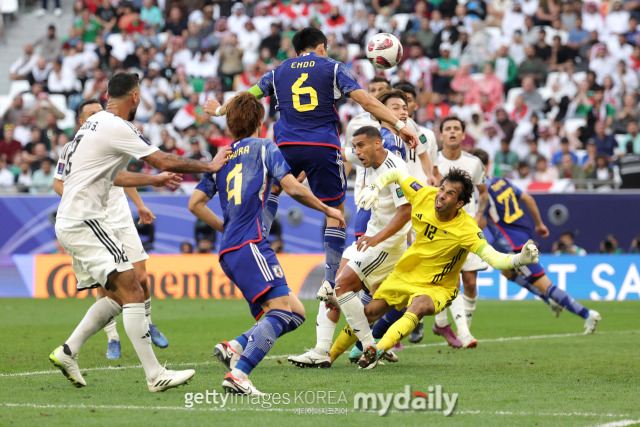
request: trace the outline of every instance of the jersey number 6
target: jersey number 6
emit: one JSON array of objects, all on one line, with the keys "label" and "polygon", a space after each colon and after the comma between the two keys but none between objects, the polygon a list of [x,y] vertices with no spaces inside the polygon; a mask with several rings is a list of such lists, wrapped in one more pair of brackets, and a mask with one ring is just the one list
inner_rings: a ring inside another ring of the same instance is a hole
[{"label": "jersey number 6", "polygon": [[[301,75],[292,86],[292,90],[293,94],[292,97],[294,107],[297,111],[304,112],[311,111],[315,109],[318,105],[318,99],[316,90],[309,86],[305,87],[301,87],[308,77],[308,73],[302,73]],[[310,103],[306,104],[301,104],[300,99],[300,95],[309,95],[310,99]]]}]

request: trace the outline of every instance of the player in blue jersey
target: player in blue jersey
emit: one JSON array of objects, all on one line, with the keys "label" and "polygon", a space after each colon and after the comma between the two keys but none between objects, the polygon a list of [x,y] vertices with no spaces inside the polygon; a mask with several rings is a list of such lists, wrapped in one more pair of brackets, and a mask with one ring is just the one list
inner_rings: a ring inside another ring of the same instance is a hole
[{"label": "player in blue jersey", "polygon": [[[361,88],[343,64],[328,57],[326,36],[317,28],[309,27],[296,33],[291,40],[298,57],[285,60],[280,66],[264,75],[249,91],[258,98],[265,96],[275,96],[280,117],[274,126],[274,137],[294,175],[305,171],[312,193],[326,204],[344,212],[346,182],[337,124],[340,120],[334,103],[343,96],[348,95],[379,120],[387,122],[396,128],[402,137],[413,147],[418,143],[417,136],[385,106]],[[326,256],[326,268],[323,286],[334,286],[336,274],[344,248],[346,235],[336,220],[328,217],[324,237],[324,244]],[[210,99],[205,108],[206,113],[218,115],[226,114],[228,103],[221,107],[215,99]],[[266,205],[269,221],[274,216],[277,209],[277,198],[270,197]]]},{"label": "player in blue jersey", "polygon": [[[289,289],[282,269],[263,231],[265,216],[264,205],[273,184],[278,182],[284,191],[300,203],[324,213],[342,228],[346,227],[343,216],[339,210],[328,206],[319,200],[291,174],[291,169],[272,140],[258,138],[265,110],[261,103],[252,94],[244,93],[233,98],[228,105],[227,123],[234,140],[228,163],[217,174],[206,174],[198,185],[189,202],[189,209],[205,222],[223,232],[220,250],[220,263],[225,273],[238,287],[249,304],[252,315],[257,320],[264,317],[245,333],[230,342],[219,343],[216,347],[216,354],[230,370],[224,378],[222,385],[227,392],[253,395],[260,393],[247,377],[273,346],[278,337],[299,327],[304,322],[304,307],[295,294]],[[218,218],[205,205],[218,192],[225,222],[222,227]]]},{"label": "player in blue jersey", "polygon": [[[549,231],[543,222],[535,200],[528,194],[522,191],[505,178],[489,176],[489,158],[487,153],[480,149],[474,149],[470,153],[478,157],[485,166],[489,196],[489,206],[485,213],[486,226],[490,231],[494,238],[493,246],[500,251],[519,253],[527,240],[534,238],[536,234],[544,238],[549,235]],[[585,333],[593,333],[597,324],[601,320],[601,316],[597,311],[588,309],[576,301],[565,291],[552,284],[541,264],[537,263],[532,265],[520,267],[513,270],[506,270],[502,272],[504,276],[538,296],[553,307],[554,302],[559,306],[585,319]],[[525,207],[529,212],[535,224],[534,228],[525,214]]]}]

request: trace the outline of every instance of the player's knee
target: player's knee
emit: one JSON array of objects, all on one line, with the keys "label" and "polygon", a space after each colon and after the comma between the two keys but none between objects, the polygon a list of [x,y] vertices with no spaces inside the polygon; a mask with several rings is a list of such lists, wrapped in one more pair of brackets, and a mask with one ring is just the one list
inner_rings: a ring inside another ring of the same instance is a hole
[{"label": "player's knee", "polygon": [[145,292],[146,292],[148,288],[148,276],[145,270],[137,272],[136,273],[136,278],[141,287],[144,293]]},{"label": "player's knee", "polygon": [[358,277],[353,274],[346,274],[346,268],[344,273],[339,276],[336,280],[335,291],[336,296],[340,296],[346,293],[351,292],[358,292],[361,288],[361,283]]},{"label": "player's knee", "polygon": [[431,298],[425,296],[416,298],[412,301],[411,306],[407,310],[420,318],[420,319],[426,316],[434,315],[435,311],[435,306]]}]

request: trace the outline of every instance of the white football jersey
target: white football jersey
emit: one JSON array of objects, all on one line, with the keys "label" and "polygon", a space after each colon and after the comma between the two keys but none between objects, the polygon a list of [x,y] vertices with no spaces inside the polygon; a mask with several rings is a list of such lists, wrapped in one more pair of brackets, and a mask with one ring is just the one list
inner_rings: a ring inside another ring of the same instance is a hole
[{"label": "white football jersey", "polygon": [[[61,175],[64,182],[64,191],[58,210],[57,217],[74,220],[103,219],[107,218],[107,207],[111,188],[118,173],[124,169],[131,157],[138,159],[146,157],[159,149],[148,142],[132,124],[109,112],[103,111],[91,116],[78,131],[74,139],[62,153],[64,169],[56,169],[57,175]],[[130,216],[128,205],[126,209],[119,208],[119,211],[125,211]]]},{"label": "white football jersey", "polygon": [[427,176],[423,169],[419,156],[423,152],[427,152],[434,166],[438,166],[438,154],[436,137],[433,131],[430,130],[417,124],[413,119],[409,118],[407,121],[407,125],[411,130],[415,132],[419,139],[420,143],[415,149],[411,149],[406,145],[407,155],[407,166],[411,175],[420,181],[426,184],[427,180]]},{"label": "white football jersey", "polygon": [[[374,236],[388,225],[397,212],[397,208],[402,205],[408,203],[399,184],[395,183],[391,183],[384,188],[380,193],[378,199],[378,205],[376,209],[372,209],[371,217],[367,225],[365,236]],[[396,168],[408,175],[408,170],[405,162],[400,158],[387,151],[387,157],[378,168],[369,167],[365,169],[365,185],[371,184],[381,175],[390,169]],[[408,221],[397,233],[386,240],[378,244],[376,248],[389,253],[405,253],[407,246],[407,234],[411,228],[411,221]],[[352,150],[346,152],[346,160],[360,164]]]},{"label": "white football jersey", "polygon": [[[475,187],[476,186],[485,184],[485,169],[480,159],[475,156],[464,151],[462,151],[459,158],[454,160],[447,159],[440,150],[438,154],[439,159],[438,168],[443,177],[447,174],[449,170],[453,167],[466,171],[470,176]],[[465,211],[473,217],[475,217],[477,210],[477,202],[475,190],[471,201],[463,207]]]},{"label": "white football jersey", "polygon": [[[379,122],[372,119],[370,113],[367,112],[360,114],[349,121],[345,133],[345,137],[344,148],[353,148],[353,135],[356,130],[365,126],[373,126],[379,130],[381,126]],[[359,164],[354,164],[356,175],[354,186],[354,198],[357,196],[361,189],[364,181],[364,168]]]}]

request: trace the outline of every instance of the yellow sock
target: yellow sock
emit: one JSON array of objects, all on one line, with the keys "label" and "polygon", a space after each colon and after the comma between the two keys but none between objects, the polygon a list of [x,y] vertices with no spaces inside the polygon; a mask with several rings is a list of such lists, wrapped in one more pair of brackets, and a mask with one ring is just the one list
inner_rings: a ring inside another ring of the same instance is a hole
[{"label": "yellow sock", "polygon": [[330,351],[331,362],[333,363],[336,359],[354,344],[359,340],[348,324],[343,329],[334,343]]},{"label": "yellow sock", "polygon": [[418,317],[414,314],[406,311],[402,318],[398,319],[388,330],[383,337],[377,344],[378,349],[384,349],[385,351],[390,349],[400,341],[411,333],[416,326],[418,325],[419,321]]}]

